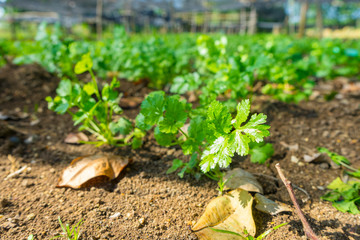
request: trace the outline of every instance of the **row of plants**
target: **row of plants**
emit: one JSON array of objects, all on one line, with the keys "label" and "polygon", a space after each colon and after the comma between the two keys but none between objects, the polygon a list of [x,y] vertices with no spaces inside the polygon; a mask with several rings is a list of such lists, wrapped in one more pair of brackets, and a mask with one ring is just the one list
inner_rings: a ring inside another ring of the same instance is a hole
[{"label": "row of plants", "polygon": [[202,101],[209,102],[220,96],[226,100],[225,104],[235,110],[236,102],[239,98],[249,98],[255,93],[268,94],[279,100],[287,102],[298,102],[304,99],[308,98],[317,78],[331,79],[337,76],[355,76],[359,74],[360,70],[358,63],[360,46],[359,42],[330,39],[319,40],[307,38],[297,39],[287,36],[261,35],[250,36],[196,35],[183,34],[179,35],[140,35],[128,36],[122,27],[118,27],[114,29],[113,37],[98,41],[83,40],[79,41],[63,33],[59,25],[49,29],[45,24],[40,24],[35,41],[14,41],[4,40],[0,41],[0,54],[14,56],[13,63],[20,64],[37,62],[50,72],[55,72],[72,80],[78,79],[73,70],[74,65],[79,61],[84,54],[89,53],[93,62],[93,70],[102,79],[113,76],[124,78],[130,81],[135,81],[145,79],[149,80],[149,86],[156,89],[162,89],[166,86],[171,86],[171,92],[177,94],[183,94],[189,91],[201,90]]},{"label": "row of plants", "polygon": [[[183,177],[185,173],[190,173],[197,178],[201,177],[201,173],[215,180],[219,180],[222,176],[220,169],[228,167],[235,153],[241,156],[246,156],[250,152],[249,144],[262,142],[264,138],[269,135],[269,126],[265,125],[266,119],[265,114],[254,114],[250,116],[250,100],[243,100],[236,106],[236,114],[232,115],[228,107],[217,100],[194,107],[179,95],[169,95],[162,91],[151,92],[144,100],[141,105],[141,109],[134,123],[122,116],[122,110],[119,105],[121,94],[117,90],[120,86],[119,81],[114,77],[110,84],[105,84],[100,92],[98,82],[92,70],[93,64],[89,54],[85,54],[75,66],[75,74],[89,72],[93,80],[87,83],[76,82],[66,79],[61,80],[56,91],[57,95],[53,98],[49,96],[46,98],[50,109],[60,114],[69,113],[72,117],[75,125],[80,125],[79,130],[88,132],[96,137],[96,141],[83,142],[100,146],[104,144],[115,146],[122,146],[131,145],[134,149],[141,147],[143,137],[153,128],[156,142],[163,146],[180,145],[184,154],[191,156],[189,162],[183,162],[176,158],[168,172],[173,172],[180,168],[179,176]],[[264,158],[257,158],[253,161],[263,162],[268,158],[267,154]],[[258,149],[263,146],[250,145]]]},{"label": "row of plants", "polygon": [[[12,61],[17,64],[37,62],[51,72],[55,72],[63,78],[56,91],[57,97],[47,97],[50,109],[60,114],[68,113],[72,116],[75,125],[80,125],[79,130],[91,133],[97,140],[86,142],[98,146],[105,144],[119,147],[129,145],[135,148],[141,147],[143,139],[148,132],[153,130],[156,141],[164,147],[179,145],[185,155],[189,156],[188,161],[174,159],[173,164],[168,173],[178,171],[181,178],[186,172],[198,178],[204,175],[218,181],[221,190],[222,169],[229,166],[234,155],[245,156],[250,153],[252,162],[264,163],[273,153],[272,145],[263,143],[264,139],[269,133],[265,114],[250,114],[250,103],[247,99],[260,92],[286,102],[297,102],[307,98],[311,94],[316,78],[332,78],[339,75],[350,76],[358,74],[360,70],[358,65],[360,44],[353,42],[344,42],[337,40],[321,40],[309,39],[295,40],[290,37],[264,36],[245,37],[225,36],[192,35],[154,36],[149,39],[143,39],[147,36],[127,36],[122,28],[115,29],[114,38],[96,42],[88,41],[77,41],[65,38],[59,28],[55,28],[53,32],[48,32],[46,26],[41,24],[35,42],[1,42],[2,55],[16,56]],[[118,89],[120,85],[117,76],[132,81],[147,79],[150,87],[157,89],[169,89],[151,92],[142,102],[140,112],[135,121],[125,118],[119,105],[122,96]],[[88,71],[92,81],[86,83],[78,80],[78,75]],[[193,104],[182,96],[192,93],[199,101]],[[113,77],[110,83],[99,82],[94,73],[102,79]]]}]

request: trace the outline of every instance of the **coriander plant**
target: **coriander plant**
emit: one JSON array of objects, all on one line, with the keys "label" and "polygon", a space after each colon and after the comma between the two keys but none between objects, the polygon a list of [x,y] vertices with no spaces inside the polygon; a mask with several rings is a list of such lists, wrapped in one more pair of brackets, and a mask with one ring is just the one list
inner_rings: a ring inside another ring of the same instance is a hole
[{"label": "coriander plant", "polygon": [[132,144],[133,149],[141,146],[144,133],[139,129],[134,128],[131,122],[127,119],[119,115],[124,111],[120,108],[119,103],[121,96],[115,89],[120,87],[120,83],[115,77],[110,84],[105,84],[100,92],[96,78],[92,70],[92,61],[89,54],[85,54],[82,58],[75,66],[75,73],[80,74],[89,71],[92,81],[83,85],[79,83],[74,83],[67,79],[62,79],[56,91],[57,95],[54,99],[49,96],[46,99],[49,109],[61,114],[67,113],[71,115],[75,125],[80,125],[79,130],[84,130],[89,132],[97,138],[97,141],[83,143],[93,144],[100,146],[104,144],[108,144],[114,146],[123,146]]},{"label": "coriander plant", "polygon": [[[222,174],[219,169],[228,167],[235,153],[241,156],[248,155],[250,150],[249,145],[252,142],[262,143],[264,137],[268,136],[270,126],[264,124],[266,121],[266,115],[262,114],[253,114],[248,121],[250,110],[250,100],[244,100],[236,106],[237,111],[236,116],[233,118],[228,108],[218,101],[213,101],[207,106],[193,109],[191,105],[184,100],[180,99],[179,95],[168,96],[162,91],[157,91],[149,94],[142,104],[140,113],[136,119],[136,123],[137,127],[145,131],[149,130],[154,126],[154,135],[156,140],[160,145],[165,146],[180,145],[185,155],[190,155],[190,161],[185,163],[178,159],[173,160],[173,166],[167,171],[170,173],[182,168],[178,176],[182,177],[186,173],[194,174],[196,178],[200,177],[200,170],[207,176],[215,180],[219,180]],[[187,129],[184,125],[189,122]]]}]

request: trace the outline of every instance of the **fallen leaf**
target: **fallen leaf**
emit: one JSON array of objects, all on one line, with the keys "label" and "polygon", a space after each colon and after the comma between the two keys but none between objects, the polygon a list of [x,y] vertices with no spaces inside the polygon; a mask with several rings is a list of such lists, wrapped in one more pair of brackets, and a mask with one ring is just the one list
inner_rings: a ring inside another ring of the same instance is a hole
[{"label": "fallen leaf", "polygon": [[329,164],[332,168],[337,169],[341,168],[340,167],[340,166],[333,162],[330,157],[326,154],[322,153],[316,153],[312,155],[304,155],[304,161],[308,163],[313,163],[318,164],[325,163]]},{"label": "fallen leaf", "polygon": [[81,132],[77,133],[69,133],[66,137],[64,141],[65,143],[72,144],[80,144],[81,141],[89,141],[88,137],[83,133]]},{"label": "fallen leaf", "polygon": [[92,156],[87,156],[81,157],[74,159],[68,167],[64,169],[58,183],[57,187],[70,187],[76,189],[90,186],[99,183],[111,180],[117,178],[122,170],[128,165],[129,159],[118,156],[110,155],[94,155]]},{"label": "fallen leaf", "polygon": [[143,98],[139,97],[126,97],[125,99],[125,97],[120,100],[120,104],[119,104],[121,108],[128,109],[135,108],[139,106],[143,100]]},{"label": "fallen leaf", "polygon": [[253,198],[247,191],[240,189],[236,189],[223,196],[218,197],[210,201],[206,208],[204,213],[193,227],[192,229],[199,238],[201,240],[205,239],[210,240],[216,240],[220,239],[224,240],[237,239],[243,239],[238,235],[244,235],[245,229],[250,235],[254,236],[256,232],[256,228],[252,213],[252,208]]},{"label": "fallen leaf", "polygon": [[297,143],[292,145],[286,143],[282,141],[280,141],[280,144],[284,147],[290,150],[291,151],[298,151],[299,149],[299,145]]},{"label": "fallen leaf", "polygon": [[282,212],[291,212],[292,210],[288,205],[281,203],[277,203],[267,198],[261,194],[257,193],[256,192],[255,197],[256,204],[255,207],[256,209],[262,212],[267,213],[271,215],[275,215]]},{"label": "fallen leaf", "polygon": [[223,179],[225,183],[225,189],[235,189],[240,188],[247,191],[252,192],[264,193],[262,187],[258,181],[257,180],[255,176],[248,172],[242,169],[238,168],[234,168],[234,169],[227,172]]}]

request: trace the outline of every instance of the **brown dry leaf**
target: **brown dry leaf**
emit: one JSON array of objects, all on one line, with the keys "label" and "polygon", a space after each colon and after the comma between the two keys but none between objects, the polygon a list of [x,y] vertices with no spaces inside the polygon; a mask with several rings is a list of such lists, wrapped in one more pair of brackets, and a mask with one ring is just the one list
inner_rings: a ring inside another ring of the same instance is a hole
[{"label": "brown dry leaf", "polygon": [[128,165],[129,159],[118,156],[110,155],[95,155],[91,156],[87,156],[81,157],[74,159],[68,167],[64,169],[58,183],[57,187],[70,187],[75,189],[79,188],[86,187],[105,181],[109,181],[119,176],[120,172]]},{"label": "brown dry leaf", "polygon": [[[223,196],[218,197],[210,201],[206,208],[204,213],[192,228],[192,229],[199,238],[201,240],[215,240],[220,239],[224,240],[237,239],[243,239],[239,236],[234,235],[236,234],[244,235],[244,229],[251,235],[254,236],[256,231],[255,223],[252,214],[252,208],[253,198],[247,191],[240,189],[236,189]],[[227,232],[232,232],[232,234]]]},{"label": "brown dry leaf", "polygon": [[264,193],[262,187],[258,181],[257,180],[255,176],[248,172],[242,169],[238,168],[234,168],[234,169],[227,172],[223,179],[224,183],[225,181],[225,189],[235,189],[240,188],[247,191],[252,192]]},{"label": "brown dry leaf", "polygon": [[125,97],[120,100],[120,104],[119,104],[121,108],[128,109],[130,109],[135,108],[139,106],[143,100],[143,98],[139,97]]},{"label": "brown dry leaf", "polygon": [[281,203],[277,203],[267,198],[261,194],[257,193],[256,192],[255,197],[256,204],[255,208],[260,211],[271,215],[275,215],[282,212],[291,212],[292,210],[288,205]]},{"label": "brown dry leaf", "polygon": [[77,133],[69,133],[65,139],[64,142],[70,144],[79,144],[81,140],[82,141],[89,141],[88,137],[83,133],[81,132]]}]

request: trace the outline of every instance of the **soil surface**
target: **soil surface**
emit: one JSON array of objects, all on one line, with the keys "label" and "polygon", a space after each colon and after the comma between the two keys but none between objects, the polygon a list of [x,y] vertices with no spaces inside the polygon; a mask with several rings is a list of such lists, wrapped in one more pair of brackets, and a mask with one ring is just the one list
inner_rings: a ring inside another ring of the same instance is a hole
[{"label": "soil surface", "polygon": [[[70,145],[63,142],[68,133],[77,131],[69,115],[59,115],[47,109],[46,96],[54,96],[59,79],[36,65],[13,66],[8,64],[0,70],[0,183],[0,238],[4,240],[25,239],[32,233],[37,239],[49,239],[62,233],[58,220],[59,215],[63,222],[73,225],[83,219],[81,227],[81,239],[198,239],[190,228],[200,217],[209,201],[217,195],[217,183],[204,177],[198,181],[189,176],[180,179],[176,174],[165,174],[174,158],[186,159],[178,147],[164,148],[157,145],[150,135],[140,150],[127,148],[94,147],[89,145]],[[292,205],[284,184],[268,177],[278,177],[274,164],[280,163],[285,175],[295,184],[309,192],[310,199],[301,191],[295,190],[296,195],[305,214],[316,234],[322,239],[360,239],[360,216],[337,211],[330,203],[320,200],[330,182],[342,174],[342,170],[332,168],[326,163],[308,163],[304,161],[304,155],[314,155],[318,146],[326,147],[330,150],[346,156],[356,168],[360,168],[360,91],[344,91],[344,79],[327,83],[320,83],[315,90],[311,100],[297,105],[278,102],[260,96],[253,102],[254,110],[267,113],[272,135],[267,140],[275,145],[275,154],[266,164],[260,165],[251,164],[248,159],[235,158],[231,167],[239,167],[256,174],[268,198]],[[104,152],[134,159],[117,180],[93,187],[77,190],[55,187],[61,172],[76,157]],[[271,233],[266,239],[305,239],[301,222],[295,213],[282,213],[276,216],[272,216],[253,210],[258,234],[286,221],[287,225]],[[123,103],[132,105],[124,112],[132,119],[139,110],[138,104],[132,104],[143,98],[150,90],[145,87],[122,81],[121,90],[125,92]],[[27,165],[27,170],[14,177],[4,180],[12,170],[16,170]],[[330,101],[325,101],[324,96],[334,90],[343,91]],[[8,155],[14,156],[15,161],[10,162]]]}]

